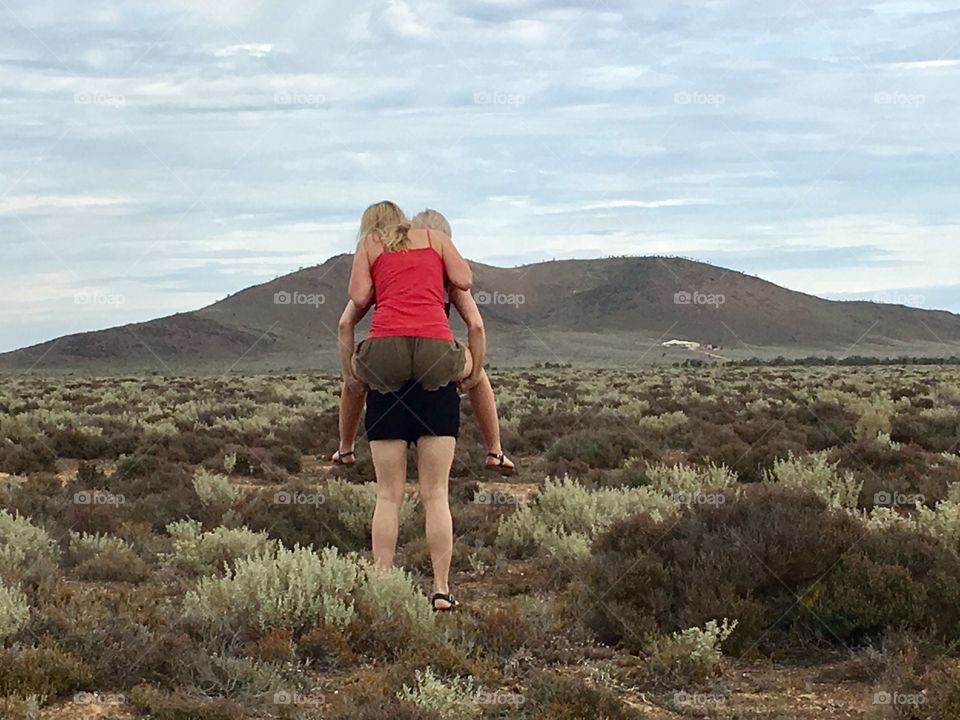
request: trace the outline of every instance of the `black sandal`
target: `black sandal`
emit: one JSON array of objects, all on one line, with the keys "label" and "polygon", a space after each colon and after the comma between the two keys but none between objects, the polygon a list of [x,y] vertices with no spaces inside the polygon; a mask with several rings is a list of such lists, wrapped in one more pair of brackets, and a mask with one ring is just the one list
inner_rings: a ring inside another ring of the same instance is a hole
[{"label": "black sandal", "polygon": [[343,452],[337,450],[334,454],[331,460],[335,465],[339,465],[347,467],[354,465],[355,461],[352,463],[347,463],[343,461],[344,458],[349,457],[355,457],[355,451]]},{"label": "black sandal", "polygon": [[[431,599],[431,603],[432,609],[436,612],[450,612],[459,605],[459,602],[455,600],[454,595],[447,593],[434,593]],[[438,608],[435,603],[439,600],[449,603],[449,607],[443,608]]]},{"label": "black sandal", "polygon": [[513,474],[516,470],[516,466],[509,466],[504,462],[508,459],[503,451],[499,453],[487,453],[488,458],[494,458],[498,461],[497,464],[492,464],[486,463],[485,468],[486,470],[499,472],[505,475]]}]

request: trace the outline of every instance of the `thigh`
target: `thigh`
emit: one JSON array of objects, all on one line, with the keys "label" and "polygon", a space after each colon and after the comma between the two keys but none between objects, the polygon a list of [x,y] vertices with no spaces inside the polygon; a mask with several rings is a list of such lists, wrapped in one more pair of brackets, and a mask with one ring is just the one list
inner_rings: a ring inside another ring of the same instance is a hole
[{"label": "thigh", "polygon": [[455,455],[456,439],[448,436],[424,436],[419,439],[417,445],[417,458],[418,474],[421,496],[434,497],[447,495],[450,472]]},{"label": "thigh", "polygon": [[398,502],[402,499],[406,475],[407,453],[407,442],[403,440],[381,440],[369,442],[371,455],[375,470],[379,495]]}]

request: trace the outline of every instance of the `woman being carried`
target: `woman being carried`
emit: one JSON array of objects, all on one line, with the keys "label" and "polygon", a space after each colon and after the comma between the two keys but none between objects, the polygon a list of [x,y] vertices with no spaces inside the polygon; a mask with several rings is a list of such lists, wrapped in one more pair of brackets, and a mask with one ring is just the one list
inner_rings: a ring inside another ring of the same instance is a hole
[{"label": "woman being carried", "polygon": [[434,390],[470,376],[473,366],[471,352],[454,340],[445,311],[445,285],[466,291],[472,286],[472,271],[447,234],[423,228],[413,228],[397,205],[389,201],[370,206],[364,213],[349,285],[349,297],[356,307],[365,308],[376,298],[369,336],[358,346],[354,360],[355,375],[366,385],[381,392],[395,392],[408,380],[415,380],[427,390]]}]

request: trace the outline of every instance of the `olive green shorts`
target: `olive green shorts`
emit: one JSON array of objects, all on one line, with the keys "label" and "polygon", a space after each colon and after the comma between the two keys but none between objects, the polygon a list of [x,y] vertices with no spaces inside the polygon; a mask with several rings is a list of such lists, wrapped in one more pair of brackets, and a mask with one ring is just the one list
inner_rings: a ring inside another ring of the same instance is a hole
[{"label": "olive green shorts", "polygon": [[358,378],[373,389],[382,392],[395,392],[408,380],[416,380],[427,390],[435,390],[454,382],[462,373],[466,365],[465,347],[458,342],[432,338],[400,336],[368,338],[359,343],[356,350],[356,370]]}]

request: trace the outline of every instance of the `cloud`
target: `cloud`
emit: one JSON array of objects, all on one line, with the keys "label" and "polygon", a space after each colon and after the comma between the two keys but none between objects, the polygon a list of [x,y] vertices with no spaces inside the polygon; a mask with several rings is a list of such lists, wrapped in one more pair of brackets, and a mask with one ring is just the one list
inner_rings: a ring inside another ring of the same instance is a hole
[{"label": "cloud", "polygon": [[121,197],[86,195],[21,195],[15,196],[0,197],[0,214],[30,212],[53,212],[67,210],[87,209],[107,207],[128,204],[131,200]]},{"label": "cloud", "polygon": [[[950,50],[960,28],[960,14],[929,0],[761,5],[746,0],[653,2],[558,0],[420,0],[283,6],[251,0],[170,0],[154,3],[5,0],[0,81],[0,282],[43,291],[14,293],[0,328],[0,350],[55,334],[176,312],[352,248],[359,214],[372,200],[391,197],[410,210],[435,206],[454,219],[457,243],[468,256],[512,261],[645,253],[684,254],[734,265],[799,290],[822,293],[866,293],[885,288],[954,288],[951,274],[960,264],[956,194],[959,158],[960,62]],[[78,287],[122,292],[131,298],[123,308],[56,306]]]}]

